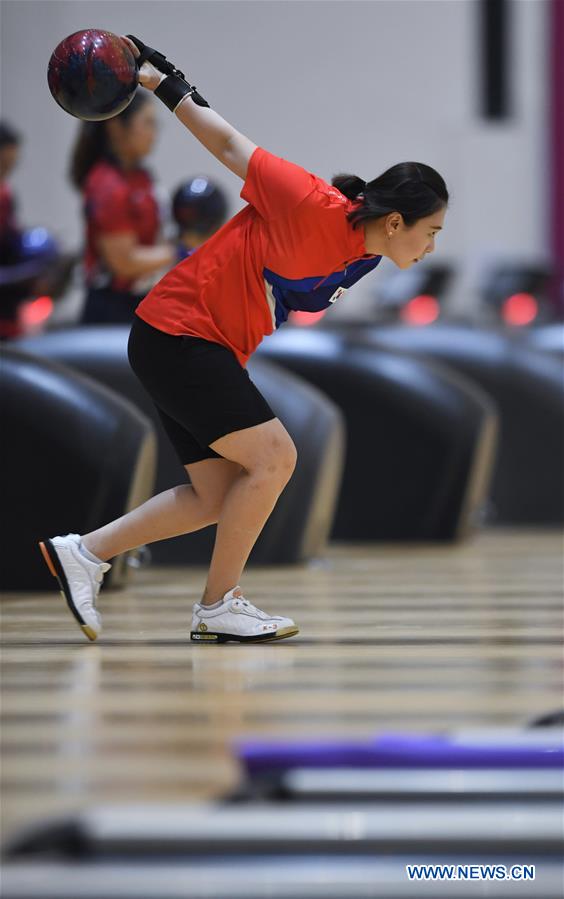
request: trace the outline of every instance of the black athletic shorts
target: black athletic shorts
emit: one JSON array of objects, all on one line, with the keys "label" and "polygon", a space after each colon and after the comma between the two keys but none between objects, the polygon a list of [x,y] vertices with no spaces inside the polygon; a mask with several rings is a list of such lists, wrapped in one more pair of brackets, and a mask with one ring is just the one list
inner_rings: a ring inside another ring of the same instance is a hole
[{"label": "black athletic shorts", "polygon": [[222,458],[208,446],[227,434],[257,425],[276,418],[274,413],[233,353],[225,346],[196,337],[171,335],[154,328],[135,315],[129,339],[128,352],[131,367],[154,402],[166,432],[184,466],[209,458]]}]

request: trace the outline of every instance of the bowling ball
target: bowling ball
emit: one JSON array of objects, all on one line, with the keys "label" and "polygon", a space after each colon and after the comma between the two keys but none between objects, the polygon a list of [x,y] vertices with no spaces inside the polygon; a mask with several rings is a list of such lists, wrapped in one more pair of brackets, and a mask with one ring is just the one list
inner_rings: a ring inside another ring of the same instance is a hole
[{"label": "bowling ball", "polygon": [[204,234],[221,226],[227,217],[228,205],[226,197],[221,188],[206,176],[195,176],[179,186],[174,194],[172,203],[173,215],[180,228],[184,230],[192,230]]},{"label": "bowling ball", "polygon": [[88,29],[71,34],[59,43],[51,55],[48,67],[48,83],[52,96],[65,111],[78,118],[88,121],[101,121],[112,117],[123,111],[133,99],[138,83],[138,72],[133,54],[117,35],[107,31]]}]

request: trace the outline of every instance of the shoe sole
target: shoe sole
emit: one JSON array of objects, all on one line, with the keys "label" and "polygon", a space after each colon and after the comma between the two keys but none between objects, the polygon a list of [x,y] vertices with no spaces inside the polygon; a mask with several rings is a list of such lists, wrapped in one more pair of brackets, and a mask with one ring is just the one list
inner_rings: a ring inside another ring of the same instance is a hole
[{"label": "shoe sole", "polygon": [[61,595],[66,602],[69,609],[87,638],[91,641],[95,641],[98,635],[94,629],[86,623],[80,614],[73,601],[72,596],[64,570],[61,564],[54,546],[50,538],[43,541],[39,542],[39,548],[50,572],[58,581]]},{"label": "shoe sole", "polygon": [[254,643],[273,642],[291,637],[299,633],[299,628],[295,626],[290,626],[277,630],[273,635],[267,634],[263,636],[241,636],[217,632],[209,632],[191,631],[190,638],[192,642],[203,643],[212,643],[214,644],[232,642],[245,643]]}]

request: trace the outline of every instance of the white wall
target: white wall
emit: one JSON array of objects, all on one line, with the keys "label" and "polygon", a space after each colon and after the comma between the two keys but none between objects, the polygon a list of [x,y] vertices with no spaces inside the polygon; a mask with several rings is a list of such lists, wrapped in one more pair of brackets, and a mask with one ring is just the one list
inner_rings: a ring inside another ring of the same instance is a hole
[{"label": "white wall", "polygon": [[[445,231],[439,238],[437,256],[455,262],[463,274],[457,304],[467,305],[482,262],[492,256],[531,258],[545,255],[548,228],[544,185],[546,116],[545,39],[545,0],[517,0],[514,4],[514,116],[504,124],[491,126],[478,116],[478,12],[475,0],[272,0],[208,0],[199,3],[188,0],[113,0],[3,0],[1,16],[2,115],[26,136],[24,155],[14,181],[24,223],[49,225],[70,247],[81,241],[79,202],[66,180],[69,150],[78,124],[56,106],[47,89],[46,68],[51,49],[67,34],[86,27],[100,27],[120,33],[132,32],[167,54],[201,90],[215,109],[258,143],[328,178],[337,171],[348,170],[370,179],[391,164],[404,159],[421,160],[436,167],[445,177],[453,197]],[[230,191],[234,211],[239,207],[237,178],[221,168],[162,106],[162,134],[150,165],[167,191],[198,169],[211,173]],[[349,294],[348,311],[354,311],[367,302],[371,282],[365,281]],[[390,263],[384,262],[374,278],[382,277]]]}]

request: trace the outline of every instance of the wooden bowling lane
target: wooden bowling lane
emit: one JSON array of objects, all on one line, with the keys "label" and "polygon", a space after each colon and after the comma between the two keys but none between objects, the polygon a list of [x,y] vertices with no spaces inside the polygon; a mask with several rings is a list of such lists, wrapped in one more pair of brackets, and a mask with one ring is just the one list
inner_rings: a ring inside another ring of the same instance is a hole
[{"label": "wooden bowling lane", "polygon": [[389,730],[423,731],[517,726],[560,705],[562,689],[562,537],[554,531],[488,531],[462,546],[333,546],[325,560],[301,568],[250,569],[243,584],[249,598],[268,610],[294,617],[302,627],[298,638],[263,646],[199,646],[188,643],[191,603],[200,596],[203,570],[150,568],[136,573],[127,590],[101,595],[105,634],[95,645],[86,643],[57,593],[4,596],[2,603],[2,757],[4,834],[28,820],[104,802],[148,800],[181,802],[222,795],[236,785],[239,773],[231,752],[232,742],[244,735],[291,737],[362,736]]}]

